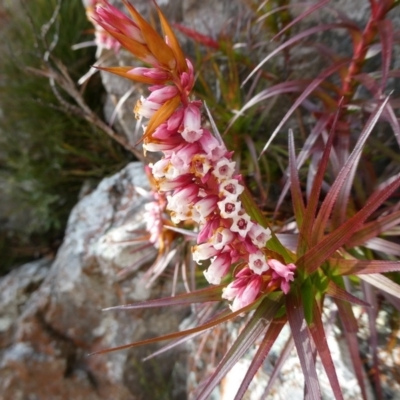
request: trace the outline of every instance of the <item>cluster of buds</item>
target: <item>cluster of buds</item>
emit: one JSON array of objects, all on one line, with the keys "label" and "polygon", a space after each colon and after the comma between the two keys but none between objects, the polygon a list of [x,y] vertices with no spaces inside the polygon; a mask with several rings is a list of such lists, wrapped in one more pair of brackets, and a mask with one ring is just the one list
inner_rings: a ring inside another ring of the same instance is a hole
[{"label": "cluster of buds", "polygon": [[97,23],[134,55],[151,67],[119,67],[101,68],[133,80],[150,84],[151,95],[138,101],[134,111],[137,117],[150,119],[144,128],[143,145],[145,151],[163,152],[162,159],[150,166],[158,191],[165,194],[172,221],[177,224],[183,221],[190,221],[199,225],[197,243],[192,250],[194,260],[199,263],[210,259],[209,267],[203,273],[210,284],[219,284],[229,276],[234,276],[223,292],[223,297],[233,302],[231,308],[235,311],[253,302],[263,293],[278,289],[287,294],[296,267],[292,264],[286,265],[267,256],[266,242],[272,237],[270,231],[252,220],[242,205],[241,196],[244,190],[241,176],[237,174],[235,162],[223,142],[202,125],[201,110],[202,102],[189,98],[194,82],[193,66],[184,56],[176,38],[161,10],[157,7],[165,38],[165,42],[157,33],[140,15],[133,6],[124,0],[132,20],[104,1],[97,8],[94,18]]}]

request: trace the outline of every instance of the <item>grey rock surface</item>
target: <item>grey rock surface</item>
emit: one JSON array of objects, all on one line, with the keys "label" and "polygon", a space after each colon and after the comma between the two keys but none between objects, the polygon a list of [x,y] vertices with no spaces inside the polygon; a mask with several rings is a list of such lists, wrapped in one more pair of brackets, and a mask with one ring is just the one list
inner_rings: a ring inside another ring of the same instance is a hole
[{"label": "grey rock surface", "polygon": [[[92,352],[177,330],[185,310],[158,310],[131,313],[111,311],[103,313],[102,308],[170,294],[168,284],[160,284],[147,289],[139,271],[135,274],[135,278],[118,281],[117,276],[118,272],[135,264],[139,269],[141,260],[148,260],[157,254],[153,246],[135,253],[139,243],[132,241],[134,232],[142,223],[145,199],[139,194],[136,187],[147,188],[147,180],[141,163],[132,163],[119,173],[102,181],[96,190],[82,199],[71,213],[64,241],[54,261],[44,260],[27,264],[15,270],[0,281],[0,400],[26,399],[59,400],[137,399],[164,398],[157,391],[163,391],[166,395],[173,392],[176,399],[184,398],[185,379],[174,373],[173,365],[179,361],[185,363],[184,353],[170,352],[153,362],[144,363],[140,360],[156,347],[148,347],[138,350],[126,350],[103,355],[87,356]],[[155,387],[142,383],[150,381],[154,383]]]}]

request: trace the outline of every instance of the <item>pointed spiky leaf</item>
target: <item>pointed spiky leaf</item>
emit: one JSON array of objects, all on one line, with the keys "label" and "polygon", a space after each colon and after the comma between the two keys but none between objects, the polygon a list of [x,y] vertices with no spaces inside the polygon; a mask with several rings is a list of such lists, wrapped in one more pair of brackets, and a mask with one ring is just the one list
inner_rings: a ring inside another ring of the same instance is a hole
[{"label": "pointed spiky leaf", "polygon": [[274,301],[266,297],[257,308],[255,312],[234,343],[225,355],[213,373],[209,378],[199,394],[196,398],[196,400],[207,400],[215,387],[226,374],[254,343],[257,339],[266,329],[269,323],[282,305],[282,300]]},{"label": "pointed spiky leaf", "polygon": [[177,95],[171,99],[170,99],[163,104],[159,110],[153,115],[149,121],[145,131],[144,138],[149,138],[152,134],[157,128],[159,126],[169,118],[178,107],[181,103],[181,99],[179,95]]},{"label": "pointed spiky leaf", "polygon": [[327,222],[331,214],[333,208],[343,186],[348,180],[350,172],[354,170],[367,139],[382,113],[389,98],[386,98],[370,117],[367,122],[352,152],[336,178],[331,188],[323,202],[313,227],[313,243],[317,243],[323,235]]},{"label": "pointed spiky leaf", "polygon": [[374,193],[364,207],[356,214],[335,230],[329,234],[297,261],[296,265],[302,268],[304,264],[305,270],[310,274],[319,268],[321,264],[342,246],[346,243],[349,238],[358,230],[361,225],[386,199],[396,190],[400,187],[400,178],[399,178],[383,189]]},{"label": "pointed spiky leaf", "polygon": [[399,285],[388,278],[380,274],[370,274],[368,275],[361,275],[360,278],[364,281],[379,289],[380,290],[400,299],[400,285]]},{"label": "pointed spiky leaf", "polygon": [[[310,133],[301,149],[296,161],[296,166],[298,170],[301,167],[307,159],[307,158],[311,156],[314,146],[321,133],[326,127],[331,117],[329,114],[325,114],[320,117]],[[290,180],[286,179],[285,184],[281,192],[275,208],[275,216],[283,201],[283,200],[287,193],[290,188]]]},{"label": "pointed spiky leaf", "polygon": [[288,47],[289,47],[298,41],[303,39],[313,34],[319,33],[327,30],[331,30],[337,28],[343,28],[356,31],[361,32],[359,28],[355,25],[347,22],[341,23],[336,23],[324,25],[320,25],[306,30],[296,35],[285,42],[270,53],[258,64],[243,82],[242,87],[264,64],[281,51]]},{"label": "pointed spiky leaf", "polygon": [[157,343],[166,340],[176,339],[185,336],[198,333],[212,328],[222,323],[233,319],[240,314],[245,313],[249,311],[254,308],[254,304],[251,304],[237,311],[233,312],[229,309],[226,310],[217,315],[217,316],[208,322],[194,328],[161,336],[140,341],[119,346],[98,351],[92,353],[89,355],[96,355],[103,354],[125,349],[137,347],[149,344]]},{"label": "pointed spiky leaf", "polygon": [[400,261],[393,261],[371,260],[352,260],[340,258],[333,259],[328,260],[330,267],[333,271],[333,275],[351,275],[372,274],[389,272],[396,271],[400,271]]},{"label": "pointed spiky leaf", "polygon": [[156,2],[154,1],[159,17],[164,34],[164,35],[168,37],[168,42],[174,54],[175,58],[177,62],[178,72],[180,73],[187,72],[188,68],[186,62],[184,54],[180,45],[168,21],[162,12],[162,11]]},{"label": "pointed spiky leaf", "polygon": [[300,230],[302,226],[305,209],[298,173],[296,166],[296,160],[294,139],[293,132],[290,128],[288,137],[289,145],[289,162],[290,180],[291,194],[294,213],[298,227]]},{"label": "pointed spiky leaf", "polygon": [[172,50],[164,41],[160,36],[145,20],[130,3],[126,0],[122,0],[124,4],[135,21],[139,27],[149,49],[152,54],[162,66],[170,70],[174,69],[176,65],[176,61]]},{"label": "pointed spiky leaf", "polygon": [[305,318],[300,294],[297,290],[293,290],[286,296],[286,306],[288,318],[300,362],[304,376],[306,385],[309,395],[309,400],[317,400],[321,399],[321,393],[318,381],[312,348],[310,331],[309,332]]},{"label": "pointed spiky leaf", "polygon": [[310,6],[305,8],[305,12],[304,10],[300,15],[295,18],[288,24],[277,34],[270,41],[274,41],[286,31],[305,18],[312,13],[326,5],[330,0],[321,0],[315,4],[313,4]]},{"label": "pointed spiky leaf", "polygon": [[396,211],[384,216],[379,218],[364,225],[346,244],[348,248],[350,248],[361,245],[370,239],[376,237],[387,230],[400,224],[400,211]]},{"label": "pointed spiky leaf", "polygon": [[222,289],[225,285],[219,285],[215,286],[211,286],[204,289],[200,289],[192,292],[180,294],[175,296],[151,300],[129,304],[111,307],[105,309],[102,311],[115,310],[143,309],[145,308],[156,308],[168,306],[186,305],[190,304],[207,302],[220,301],[221,299]]},{"label": "pointed spiky leaf", "polygon": [[361,390],[362,394],[364,400],[368,399],[365,386],[364,378],[362,361],[360,357],[359,348],[357,337],[357,333],[358,329],[357,322],[354,316],[351,305],[344,301],[335,298],[335,302],[338,308],[338,312],[341,319],[347,343],[348,349],[350,353],[353,366],[359,386]]},{"label": "pointed spiky leaf", "polygon": [[264,361],[280,333],[287,321],[286,317],[284,318],[276,319],[271,322],[259,347],[256,353],[253,358],[234,400],[241,400],[243,397],[249,385],[257,372],[261,367]]},{"label": "pointed spiky leaf", "polygon": [[321,360],[327,375],[334,395],[337,400],[343,400],[341,389],[337,376],[335,366],[334,366],[330,350],[327,341],[322,321],[322,317],[320,309],[314,300],[313,309],[313,323],[309,327],[312,336],[319,356]]},{"label": "pointed spiky leaf", "polygon": [[134,68],[129,66],[117,67],[108,67],[94,66],[94,68],[104,71],[109,72],[128,79],[131,80],[143,83],[153,85],[164,84],[169,80],[167,79],[163,80],[159,80],[152,78],[140,75],[130,73],[128,72]]},{"label": "pointed spiky leaf", "polygon": [[324,71],[307,86],[307,87],[296,100],[291,107],[287,112],[273,132],[271,134],[261,153],[262,155],[267,149],[288,119],[306,98],[317,88],[318,88],[325,79],[336,72],[345,65],[349,64],[349,60],[342,60],[332,65]]},{"label": "pointed spiky leaf", "polygon": [[372,359],[373,365],[370,371],[374,383],[374,387],[378,400],[383,400],[382,385],[381,386],[378,352],[378,337],[377,326],[376,321],[378,313],[378,302],[376,294],[372,286],[366,283],[367,282],[362,282],[361,288],[362,288],[366,301],[372,305],[366,311],[368,315],[369,337],[370,350],[372,354]]},{"label": "pointed spiky leaf", "polygon": [[301,227],[300,232],[299,251],[297,256],[301,257],[313,242],[311,240],[312,229],[314,225],[319,199],[323,181],[329,161],[337,124],[341,110],[342,101],[341,100],[333,121],[328,139],[325,144],[323,154],[318,166],[317,172],[315,176],[308,201],[307,208],[305,212],[305,219],[304,226]]},{"label": "pointed spiky leaf", "polygon": [[359,305],[365,307],[369,307],[370,305],[364,301],[360,299],[359,299],[346,291],[332,281],[330,281],[326,290],[326,294],[334,298],[349,302],[350,303]]}]

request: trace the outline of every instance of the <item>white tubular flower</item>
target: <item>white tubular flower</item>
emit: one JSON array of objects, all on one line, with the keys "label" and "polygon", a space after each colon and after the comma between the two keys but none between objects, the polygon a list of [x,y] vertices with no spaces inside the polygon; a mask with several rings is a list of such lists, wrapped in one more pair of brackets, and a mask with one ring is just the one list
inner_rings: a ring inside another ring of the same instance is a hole
[{"label": "white tubular flower", "polygon": [[227,197],[236,198],[244,191],[244,186],[239,183],[237,179],[227,179],[220,184],[220,190],[222,195]]},{"label": "white tubular flower", "polygon": [[228,244],[232,242],[235,236],[229,229],[223,228],[218,228],[218,229],[214,234],[211,240],[212,246],[218,250],[221,250]]},{"label": "white tubular flower", "polygon": [[210,215],[215,209],[217,204],[218,197],[216,196],[207,196],[196,202],[194,206],[195,209],[200,215],[204,221],[202,222],[204,222],[206,217]]},{"label": "white tubular flower", "polygon": [[260,248],[265,247],[266,243],[271,237],[271,233],[270,229],[266,228],[264,228],[261,226],[257,224],[253,224],[249,232],[249,236],[251,239],[253,244]]},{"label": "white tubular flower", "polygon": [[223,253],[213,258],[211,263],[208,269],[203,272],[208,282],[212,284],[217,285],[221,283],[221,279],[227,274],[230,268],[231,264],[231,259],[228,253]]},{"label": "white tubular flower", "polygon": [[238,215],[238,214],[241,209],[241,203],[240,201],[236,201],[228,197],[218,202],[218,206],[220,210],[220,214],[222,218],[232,218]]},{"label": "white tubular flower", "polygon": [[246,214],[241,214],[243,215],[238,215],[231,217],[233,218],[233,222],[231,227],[231,231],[239,233],[240,236],[245,237],[253,225],[255,223],[251,222],[250,217]]},{"label": "white tubular flower", "polygon": [[170,162],[170,159],[166,158],[164,158],[151,165],[150,166],[153,176],[157,179],[163,178],[166,174],[168,170]]},{"label": "white tubular flower", "polygon": [[255,252],[257,253],[253,253],[249,255],[249,268],[254,272],[259,275],[261,275],[261,274],[269,269],[269,267],[267,263],[265,255],[260,251]]},{"label": "white tubular flower", "polygon": [[150,119],[154,114],[161,106],[161,104],[155,102],[147,99],[142,96],[141,95],[141,99],[137,101],[136,106],[135,104],[134,112],[137,119],[139,119],[141,116]]},{"label": "white tubular flower", "polygon": [[196,105],[190,104],[185,108],[183,121],[184,129],[181,134],[184,139],[189,143],[193,143],[201,138],[203,131],[201,127],[201,115],[199,109]]},{"label": "white tubular flower", "polygon": [[234,173],[236,164],[234,161],[230,161],[226,158],[224,157],[218,161],[215,165],[214,167],[213,174],[217,179],[221,181],[229,179],[231,179]]},{"label": "white tubular flower", "polygon": [[202,244],[196,245],[192,247],[193,258],[196,263],[202,264],[198,261],[210,259],[216,255],[217,255],[218,251],[209,243],[204,243]]}]

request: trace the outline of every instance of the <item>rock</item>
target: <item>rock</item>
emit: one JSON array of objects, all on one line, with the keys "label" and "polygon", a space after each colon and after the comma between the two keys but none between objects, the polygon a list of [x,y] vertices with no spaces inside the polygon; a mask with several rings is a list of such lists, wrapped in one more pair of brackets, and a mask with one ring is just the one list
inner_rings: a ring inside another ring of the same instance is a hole
[{"label": "rock", "polygon": [[[153,246],[134,252],[142,244],[132,241],[134,229],[139,227],[143,219],[144,205],[147,199],[138,194],[137,187],[148,189],[147,180],[141,163],[132,163],[119,173],[102,181],[95,191],[83,198],[73,210],[70,216],[64,241],[54,261],[43,260],[25,265],[15,270],[0,281],[0,400],[28,399],[53,400],[63,399],[85,400],[116,399],[121,400],[170,398],[168,393],[174,393],[174,399],[185,399],[185,378],[181,376],[185,368],[180,366],[180,373],[174,372],[173,365],[178,361],[184,365],[185,357],[182,351],[169,352],[154,361],[142,363],[141,359],[157,347],[120,351],[104,355],[87,356],[92,352],[175,331],[187,310],[158,309],[131,313],[114,311],[102,312],[103,308],[134,301],[169,295],[170,286],[161,282],[152,288],[146,288],[139,271],[134,278],[118,282],[117,272],[134,265],[139,269],[142,261],[148,262],[157,255]],[[156,386],[163,391],[154,396],[150,395]],[[154,386],[142,382],[151,382]]]}]

